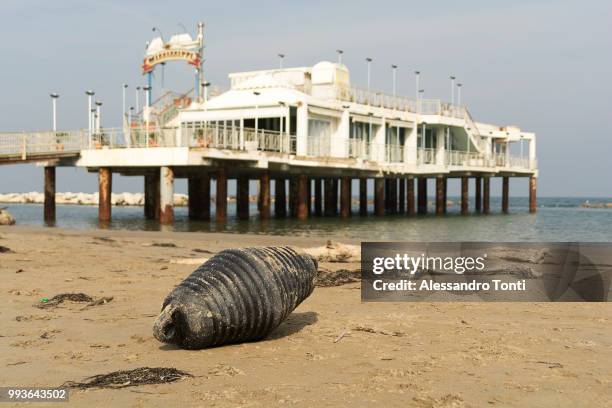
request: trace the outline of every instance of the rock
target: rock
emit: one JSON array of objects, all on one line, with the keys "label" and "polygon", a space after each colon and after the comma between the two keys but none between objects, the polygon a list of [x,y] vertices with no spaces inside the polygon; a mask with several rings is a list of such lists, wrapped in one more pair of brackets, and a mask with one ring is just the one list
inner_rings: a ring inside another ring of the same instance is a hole
[{"label": "rock", "polygon": [[258,340],[265,337],[273,330],[304,300],[313,292],[317,269],[317,262],[312,256],[298,253],[290,247],[260,247],[258,248],[228,249],[220,252],[204,263],[174,289],[164,300],[161,313],[154,324],[153,333],[158,340],[164,343],[174,344],[185,349],[198,349],[225,344]]},{"label": "rock", "polygon": [[15,218],[5,209],[4,208],[0,208],[0,225],[14,225],[16,222]]}]

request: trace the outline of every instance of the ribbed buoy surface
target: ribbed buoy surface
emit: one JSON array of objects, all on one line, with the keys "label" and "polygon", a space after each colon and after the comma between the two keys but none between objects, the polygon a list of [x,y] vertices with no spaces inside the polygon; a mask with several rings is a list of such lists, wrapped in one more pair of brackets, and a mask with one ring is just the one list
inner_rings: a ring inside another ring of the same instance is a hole
[{"label": "ribbed buoy surface", "polygon": [[312,293],[317,270],[317,261],[309,255],[297,253],[292,247],[259,247],[224,250],[208,260],[176,287],[164,300],[161,313],[154,325],[154,336],[161,342],[175,344],[182,348],[197,349],[225,344],[262,339],[274,329],[304,300]]}]

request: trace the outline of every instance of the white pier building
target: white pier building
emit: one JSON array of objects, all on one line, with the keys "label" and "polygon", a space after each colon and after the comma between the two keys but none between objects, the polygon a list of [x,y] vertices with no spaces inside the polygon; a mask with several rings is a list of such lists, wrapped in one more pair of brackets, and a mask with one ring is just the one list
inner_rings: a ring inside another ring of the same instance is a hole
[{"label": "white pier building", "polygon": [[[140,114],[126,116],[123,128],[113,129],[94,124],[89,130],[27,134],[0,134],[0,162],[31,160],[46,161],[46,187],[49,203],[44,210],[49,219],[54,218],[55,165],[74,165],[100,173],[100,221],[110,220],[110,199],[112,173],[145,176],[146,216],[167,224],[173,221],[172,197],[174,177],[189,178],[190,216],[196,219],[210,218],[210,182],[216,181],[216,217],[222,221],[227,215],[227,179],[237,179],[237,211],[240,218],[249,217],[249,179],[260,180],[258,209],[262,218],[271,214],[270,182],[275,181],[275,215],[285,217],[289,203],[289,214],[301,219],[314,215],[351,215],[351,180],[360,179],[360,215],[368,212],[368,179],[374,179],[374,214],[405,213],[409,215],[427,212],[427,178],[436,178],[436,213],[446,213],[447,178],[461,178],[462,214],[468,213],[468,179],[475,179],[475,211],[489,213],[490,177],[503,177],[502,212],[508,212],[509,177],[529,177],[530,211],[535,211],[537,166],[535,135],[516,126],[496,125],[474,121],[466,107],[434,99],[410,98],[358,88],[351,83],[349,69],[340,63],[320,62],[314,66],[235,73],[229,74],[230,90],[209,97],[209,84],[201,82],[201,70],[196,70],[198,85],[193,94],[177,95],[168,93],[152,103],[151,88],[147,87],[146,105]],[[166,45],[155,40],[150,43],[143,70],[149,74],[161,53],[169,53],[164,58],[175,58],[172,47],[201,50],[201,34],[195,42],[186,34],[172,37]],[[201,53],[194,51],[179,57],[199,66]],[[418,182],[415,200],[415,178]],[[285,192],[288,185],[289,200]]]}]

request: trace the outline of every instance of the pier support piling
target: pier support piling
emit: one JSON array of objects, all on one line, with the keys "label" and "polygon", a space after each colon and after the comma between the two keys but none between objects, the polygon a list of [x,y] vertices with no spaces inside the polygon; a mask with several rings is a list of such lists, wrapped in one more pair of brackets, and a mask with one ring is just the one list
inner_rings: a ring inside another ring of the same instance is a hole
[{"label": "pier support piling", "polygon": [[417,190],[418,198],[417,196],[418,203],[417,205],[419,214],[427,214],[427,178],[423,177],[419,177],[418,180],[418,192]]},{"label": "pier support piling", "polygon": [[506,214],[509,212],[509,177],[505,175],[502,179],[502,212]]},{"label": "pier support piling", "polygon": [[461,214],[466,216],[469,212],[469,192],[468,177],[462,177],[461,180]]},{"label": "pier support piling", "polygon": [[442,176],[436,178],[436,214],[440,215],[445,213],[446,203],[445,196],[445,192],[446,178]]},{"label": "pier support piling", "polygon": [[390,215],[391,211],[391,206],[390,201],[391,203],[390,186],[390,179],[385,177],[384,182],[384,199],[385,213]]},{"label": "pier support piling", "polygon": [[342,218],[348,218],[351,214],[351,186],[352,180],[349,176],[344,176],[341,180],[341,190],[340,203],[341,209],[340,214]]},{"label": "pier support piling", "polygon": [[447,204],[448,202],[447,197],[448,183],[448,179],[447,177],[443,177],[443,211],[445,215],[447,212]]},{"label": "pier support piling", "polygon": [[393,214],[397,213],[397,178],[385,178],[385,209],[388,214]]},{"label": "pier support piling", "polygon": [[333,193],[334,183],[332,178],[325,178],[324,183],[324,216],[335,216],[334,203],[334,195]]},{"label": "pier support piling", "polygon": [[297,179],[294,175],[289,178],[289,212],[291,217],[297,217]]},{"label": "pier support piling", "polygon": [[414,182],[414,178],[412,177],[408,177],[407,180],[407,214],[410,215],[415,215],[415,199]]},{"label": "pier support piling", "polygon": [[339,187],[339,179],[335,177],[331,180],[333,180],[332,195],[332,201],[333,215],[336,216],[339,214],[338,207],[338,199],[339,195],[338,191]]},{"label": "pier support piling", "polygon": [[225,221],[227,218],[227,173],[225,168],[221,167],[217,170],[216,179],[216,221]]},{"label": "pier support piling", "polygon": [[322,209],[323,211],[322,203],[323,205],[322,194],[322,179],[320,178],[315,178],[314,181],[314,208],[315,214],[316,216],[320,216],[323,214]]},{"label": "pier support piling", "polygon": [[281,217],[286,217],[287,212],[286,207],[286,182],[285,178],[281,177],[277,177],[275,180],[275,199],[274,206],[275,216],[280,218]]},{"label": "pier support piling", "polygon": [[368,212],[368,208],[367,187],[367,178],[361,178],[359,179],[360,197],[359,203],[360,207],[360,215],[362,216],[366,216]]},{"label": "pier support piling", "polygon": [[111,220],[111,205],[112,183],[112,173],[109,167],[103,167],[98,169],[99,193],[99,222],[107,222]]},{"label": "pier support piling", "polygon": [[388,204],[389,202],[389,213],[392,214],[396,214],[398,210],[397,190],[398,188],[398,179],[394,177],[389,179],[389,192],[388,190],[389,199]]},{"label": "pier support piling", "polygon": [[236,180],[237,185],[236,196],[237,215],[239,220],[248,220],[250,215],[249,206],[250,208],[249,195],[249,177],[246,175],[239,175]]},{"label": "pier support piling", "polygon": [[194,220],[206,220],[210,219],[210,178],[208,174],[201,175],[194,175],[188,177],[188,191],[189,219]]},{"label": "pier support piling", "polygon": [[312,189],[313,179],[309,177],[307,179],[307,204],[308,216],[310,216],[312,212]]},{"label": "pier support piling", "polygon": [[537,208],[537,200],[536,195],[537,181],[536,177],[532,176],[530,176],[529,181],[529,212],[531,213],[535,213]]},{"label": "pier support piling", "polygon": [[482,184],[481,177],[476,177],[474,178],[475,182],[475,212],[477,213],[481,213],[482,209]]},{"label": "pier support piling", "polygon": [[404,214],[406,210],[406,179],[404,178],[399,178],[399,203],[398,201],[399,208],[399,212],[400,214]]},{"label": "pier support piling", "polygon": [[308,192],[308,177],[305,175],[299,175],[297,178],[297,218],[300,220],[304,220],[308,218],[308,206],[307,202]]},{"label": "pier support piling", "polygon": [[44,219],[45,223],[51,224],[55,222],[56,218],[56,202],[55,198],[56,192],[56,168],[53,166],[46,166],[44,169]]},{"label": "pier support piling", "polygon": [[381,178],[374,178],[374,198],[375,216],[384,216],[385,212],[385,179]]},{"label": "pier support piling", "polygon": [[270,216],[271,199],[270,194],[270,176],[267,170],[260,175],[260,190],[259,188],[260,196],[260,219],[268,219]]},{"label": "pier support piling", "polygon": [[162,166],[160,169],[160,224],[172,224],[174,217],[174,209],[173,211],[174,203],[173,199],[174,193],[174,173],[173,168],[166,166]]},{"label": "pier support piling", "polygon": [[490,212],[490,178],[489,176],[485,176],[484,178],[483,176],[483,198],[482,202],[483,206],[483,214],[489,214]]},{"label": "pier support piling", "polygon": [[[144,180],[144,214],[146,219],[151,220],[159,220],[160,214],[160,176],[159,171],[155,171],[155,173],[145,175]],[[189,197],[190,201],[191,197]]]}]

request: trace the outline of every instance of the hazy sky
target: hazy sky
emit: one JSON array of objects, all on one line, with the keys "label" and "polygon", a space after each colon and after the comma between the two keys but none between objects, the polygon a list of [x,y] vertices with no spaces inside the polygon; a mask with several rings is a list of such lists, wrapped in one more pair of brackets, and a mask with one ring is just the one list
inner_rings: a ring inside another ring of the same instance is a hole
[{"label": "hazy sky", "polygon": [[[51,128],[50,92],[59,92],[59,129],[87,127],[85,89],[94,89],[103,104],[103,126],[119,126],[121,115],[121,83],[129,83],[129,103],[134,104],[134,85],[144,83],[139,69],[145,44],[152,36],[151,27],[158,26],[167,38],[185,26],[193,33],[197,20],[205,21],[205,72],[210,82],[227,88],[229,72],[277,67],[277,53],[286,53],[285,66],[309,66],[321,60],[334,60],[337,47],[345,51],[343,62],[349,67],[353,83],[365,85],[366,75],[365,57],[372,57],[372,88],[391,90],[391,64],[398,64],[398,92],[414,95],[414,69],[420,69],[426,97],[450,99],[449,73],[464,83],[463,98],[476,120],[498,124],[515,124],[538,135],[539,194],[549,196],[612,196],[612,1],[417,1],[292,2],[288,1],[222,2],[204,1],[0,0],[1,71],[0,80],[0,132]],[[0,166],[0,192],[42,190],[42,169],[33,165]],[[70,168],[58,171],[58,191],[96,191],[96,178],[82,169]],[[166,66],[165,87],[185,91],[193,85],[192,69],[180,62]],[[142,178],[115,178],[114,191],[142,191]],[[513,183],[512,194],[527,195],[526,183]],[[154,86],[159,93],[162,73],[158,69]]]}]

